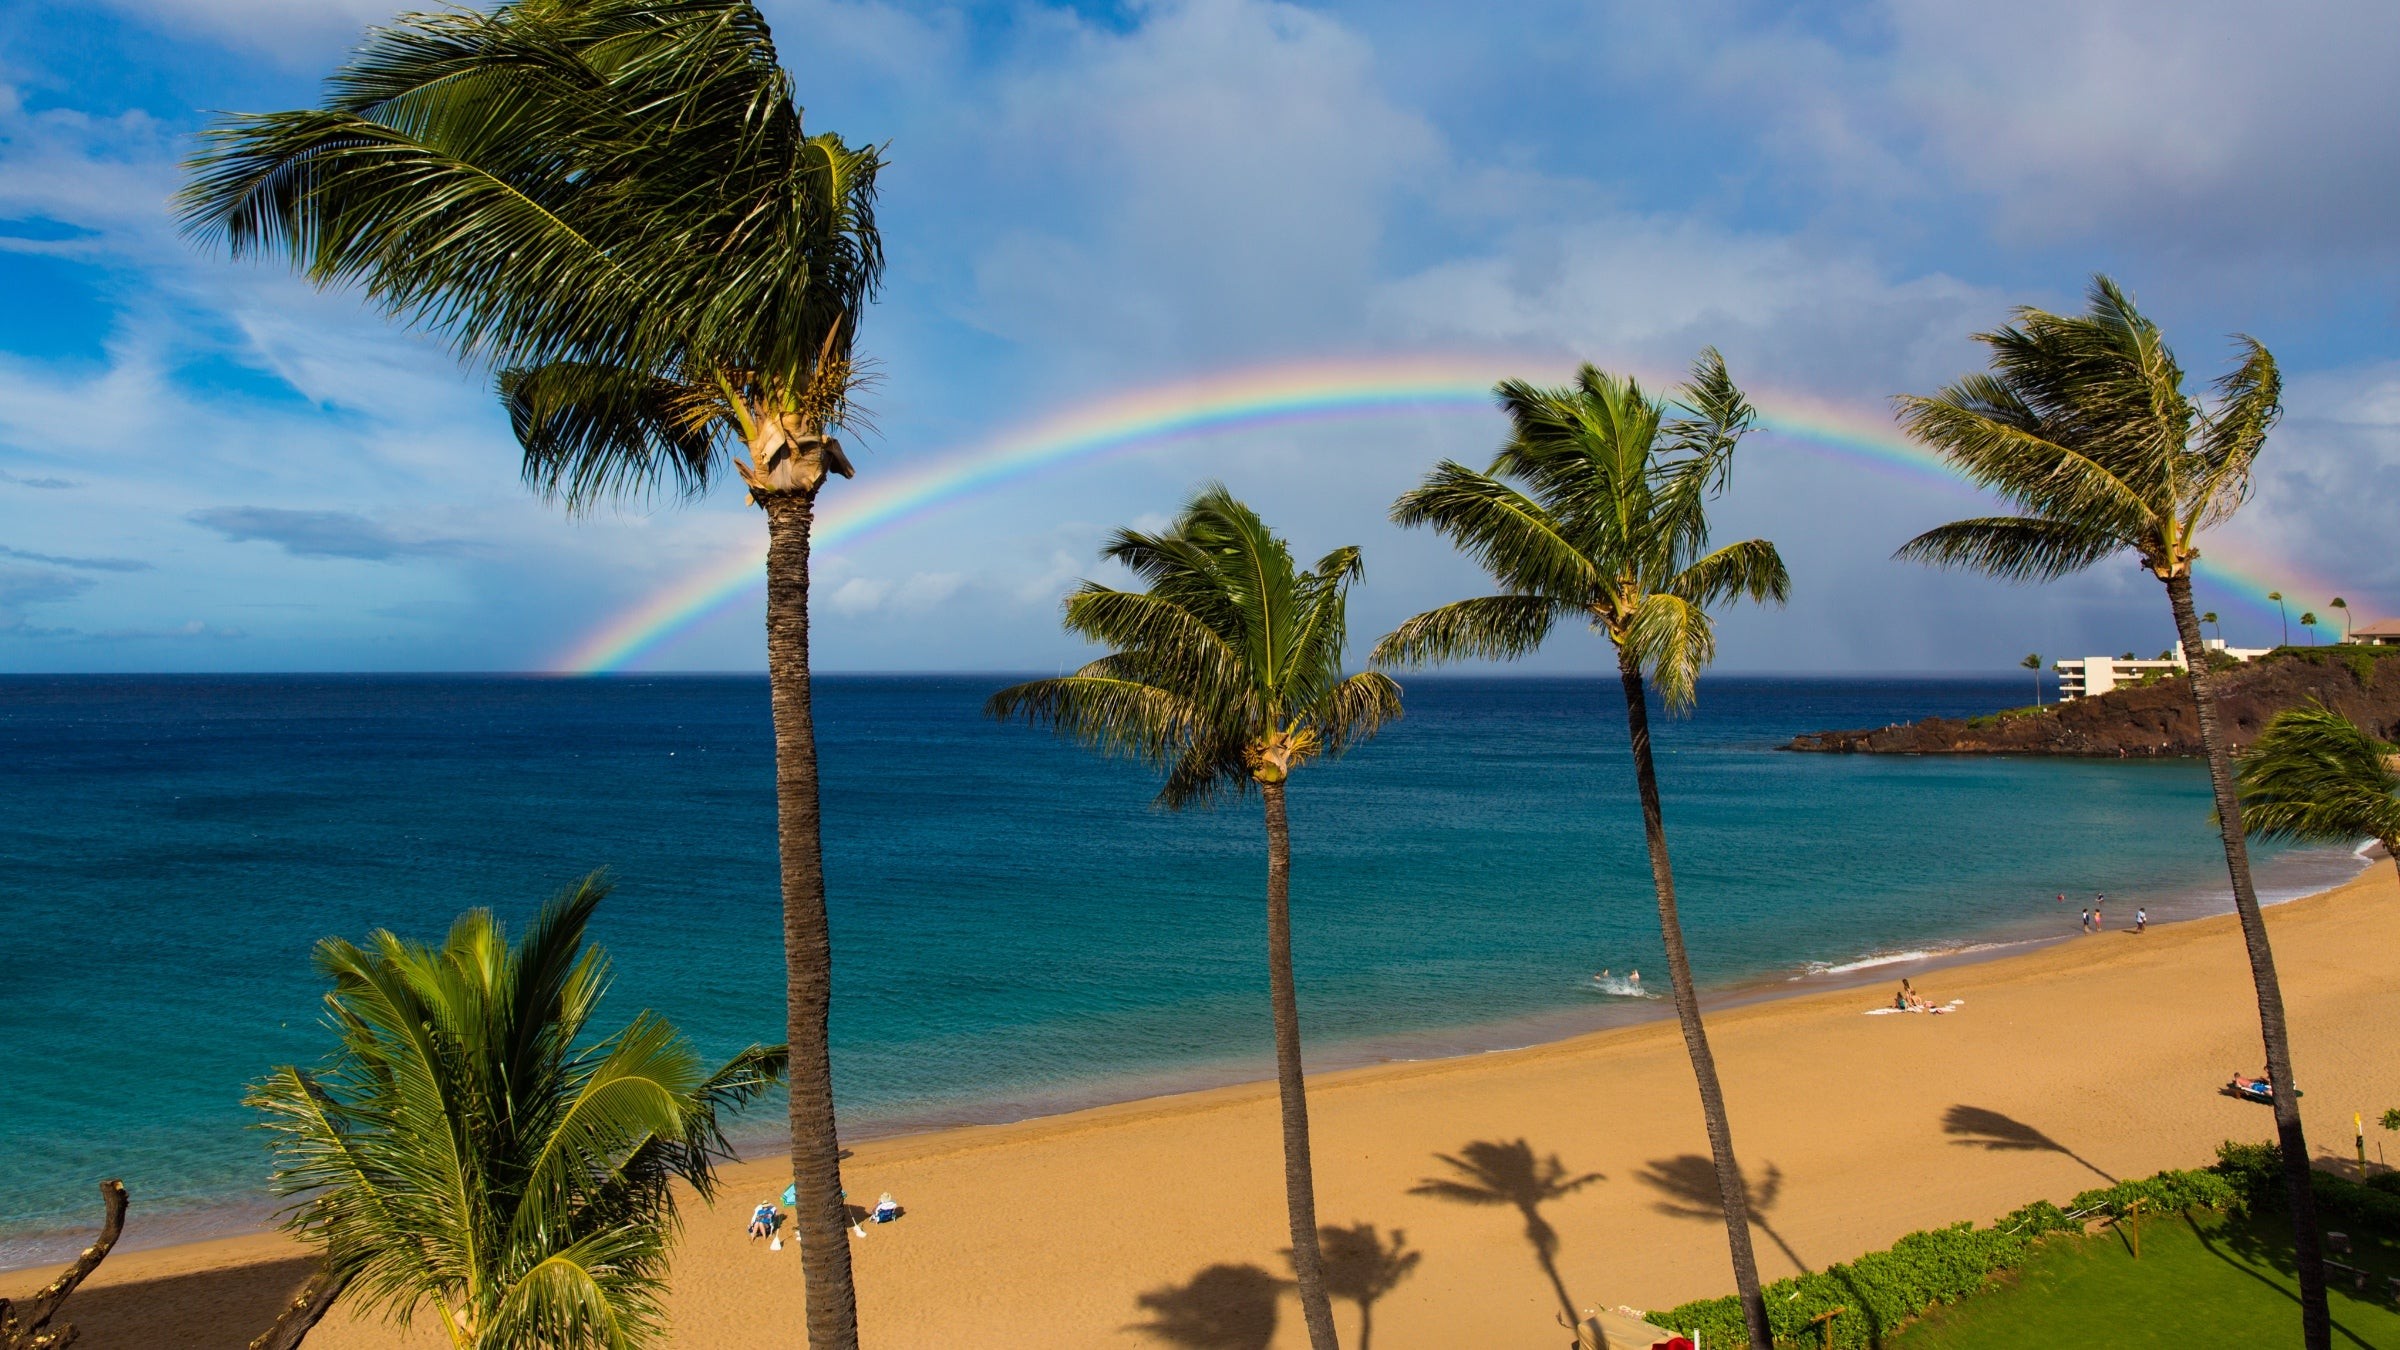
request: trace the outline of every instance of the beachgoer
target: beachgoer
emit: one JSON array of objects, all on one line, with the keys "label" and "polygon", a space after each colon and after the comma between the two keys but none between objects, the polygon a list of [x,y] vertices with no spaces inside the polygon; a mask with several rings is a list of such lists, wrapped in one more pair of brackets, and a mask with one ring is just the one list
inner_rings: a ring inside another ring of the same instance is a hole
[{"label": "beachgoer", "polygon": [[748,1237],[753,1240],[772,1236],[779,1215],[776,1207],[771,1203],[763,1202],[755,1208],[748,1225]]},{"label": "beachgoer", "polygon": [[2136,932],[2140,933],[2146,930],[2146,908],[2137,907],[2136,918]]},{"label": "beachgoer", "polygon": [[2063,893],[2059,893],[2057,896],[2057,902],[2063,905],[2064,899]]},{"label": "beachgoer", "polygon": [[2093,931],[2098,932],[2104,929],[2104,915],[2102,907],[2096,903],[2092,912],[2092,921]]},{"label": "beachgoer", "polygon": [[2080,925],[2082,930],[2087,933],[2091,931],[2092,923],[2092,911],[2087,907],[2082,912]]},{"label": "beachgoer", "polygon": [[1641,977],[1638,969],[1632,969],[1629,974],[1627,982],[1630,987],[1638,991],[1640,987]]}]

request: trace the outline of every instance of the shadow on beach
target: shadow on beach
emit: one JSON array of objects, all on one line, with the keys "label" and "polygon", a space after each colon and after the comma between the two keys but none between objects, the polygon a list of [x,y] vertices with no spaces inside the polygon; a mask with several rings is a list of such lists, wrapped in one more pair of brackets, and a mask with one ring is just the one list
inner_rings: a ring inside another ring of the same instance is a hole
[{"label": "shadow on beach", "polygon": [[1184,1350],[1267,1350],[1277,1326],[1279,1298],[1287,1283],[1257,1265],[1220,1263],[1206,1267],[1185,1284],[1160,1288],[1137,1296],[1136,1303],[1152,1320],[1130,1324],[1126,1330],[1144,1333]]},{"label": "shadow on beach", "polygon": [[[1687,1154],[1648,1161],[1636,1179],[1660,1192],[1663,1198],[1653,1206],[1658,1213],[1698,1221],[1724,1223],[1724,1211],[1714,1163],[1705,1156]],[[1761,1181],[1743,1180],[1751,1225],[1767,1236],[1799,1271],[1808,1273],[1812,1269],[1773,1226],[1768,1217],[1779,1201],[1783,1179],[1779,1167],[1767,1161]]]},{"label": "shadow on beach", "polygon": [[1996,1151],[2052,1152],[2071,1159],[2111,1185],[2117,1184],[2118,1179],[2037,1128],[1996,1111],[1960,1104],[1950,1107],[1944,1118],[1944,1132],[1955,1137],[1952,1144]]},{"label": "shadow on beach", "polygon": [[[244,1350],[273,1324],[289,1298],[316,1272],[314,1257],[295,1257],[114,1284],[88,1283],[71,1294],[52,1325],[71,1324],[78,1330],[77,1345],[91,1347],[174,1346],[181,1350]],[[27,1293],[49,1278],[49,1271],[13,1271],[0,1285],[14,1296],[21,1276]]]},{"label": "shadow on beach", "polygon": [[1374,1224],[1361,1222],[1347,1227],[1322,1226],[1319,1231],[1326,1291],[1332,1299],[1350,1301],[1358,1307],[1360,1318],[1355,1350],[1371,1350],[1374,1305],[1414,1272],[1423,1254],[1407,1247],[1405,1230],[1393,1229],[1387,1240]]},{"label": "shadow on beach", "polygon": [[1573,1176],[1557,1154],[1540,1157],[1523,1138],[1513,1141],[1475,1141],[1464,1146],[1457,1155],[1435,1155],[1452,1170],[1452,1177],[1426,1178],[1409,1192],[1467,1205],[1516,1208],[1524,1223],[1525,1236],[1570,1326],[1579,1318],[1576,1304],[1564,1285],[1555,1259],[1561,1243],[1556,1231],[1540,1213],[1540,1207],[1606,1178],[1597,1172]]}]

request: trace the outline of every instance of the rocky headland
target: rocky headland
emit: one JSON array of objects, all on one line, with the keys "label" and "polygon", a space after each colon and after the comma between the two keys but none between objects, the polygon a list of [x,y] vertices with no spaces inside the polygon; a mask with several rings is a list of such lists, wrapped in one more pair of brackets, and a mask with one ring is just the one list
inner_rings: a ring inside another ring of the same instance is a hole
[{"label": "rocky headland", "polygon": [[[2183,675],[2171,675],[2060,705],[2019,708],[1966,719],[1932,718],[1880,728],[1803,734],[1784,747],[1793,751],[1904,754],[2033,754],[2120,757],[2197,756],[2200,752],[2197,719]],[[2249,663],[2221,668],[2216,674],[2219,713],[2236,749],[2246,747],[2273,714],[2316,698],[2386,741],[2400,741],[2400,647],[2339,646],[2318,648],[2280,648]]]}]

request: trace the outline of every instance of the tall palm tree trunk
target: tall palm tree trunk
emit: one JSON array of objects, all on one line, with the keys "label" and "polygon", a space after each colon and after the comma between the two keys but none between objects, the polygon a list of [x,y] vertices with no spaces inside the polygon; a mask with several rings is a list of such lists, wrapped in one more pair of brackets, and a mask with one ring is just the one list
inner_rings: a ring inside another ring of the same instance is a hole
[{"label": "tall palm tree trunk", "polygon": [[1676,1010],[1701,1099],[1739,1297],[1752,1350],[1774,1350],[1751,1240],[1746,1184],[1731,1144],[1728,1118],[1713,1056],[1706,1038],[1676,908],[1675,891],[1652,752],[1643,677],[1633,656],[1620,646],[1618,654],[1648,850]]},{"label": "tall palm tree trunk", "polygon": [[783,491],[764,496],[768,525],[768,660],[775,739],[779,845],[787,984],[789,1115],[795,1195],[794,1227],[801,1244],[808,1340],[811,1350],[854,1350],[859,1342],[846,1213],[842,1192],[829,1046],[831,956],[821,844],[818,776],[811,708],[809,653],[809,558],[814,493]]},{"label": "tall palm tree trunk", "polygon": [[1284,784],[1262,782],[1269,855],[1267,904],[1270,980],[1285,1161],[1285,1174],[1293,1269],[1312,1350],[1339,1350],[1326,1288],[1314,1201],[1310,1138],[1301,1053],[1301,1039],[1292,961],[1289,898],[1290,851]]},{"label": "tall palm tree trunk", "polygon": [[2166,580],[2177,630],[2187,655],[2188,674],[2234,896],[2257,997],[2268,1079],[2274,1086],[2273,1107],[2291,1207],[2306,1350],[2329,1350],[2330,1326],[2321,1243],[2316,1220],[2308,1150],[2299,1113],[2283,1001],[2270,942],[2252,880],[2241,813],[2227,748],[2218,723],[2213,678],[2208,672],[2188,573]]}]

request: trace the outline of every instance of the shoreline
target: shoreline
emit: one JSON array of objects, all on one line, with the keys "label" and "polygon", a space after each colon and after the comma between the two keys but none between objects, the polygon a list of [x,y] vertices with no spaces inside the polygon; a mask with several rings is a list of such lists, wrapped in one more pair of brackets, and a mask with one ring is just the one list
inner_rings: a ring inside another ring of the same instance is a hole
[{"label": "shoreline", "polygon": [[[842,1135],[848,1144],[887,1143],[959,1131],[1036,1124],[1090,1112],[1269,1084],[1273,1061],[1264,1053],[1104,1074],[1083,1082],[962,1098],[868,1116]],[[1561,1045],[1672,1020],[1673,1009],[1662,980],[1658,992],[1632,998],[1586,987],[1588,1000],[1533,1013],[1458,1025],[1397,1031],[1309,1047],[1309,1080],[1387,1066],[1434,1065]],[[2076,934],[2030,935],[2029,924],[1897,951],[1882,946],[1832,966],[1809,961],[1796,973],[1756,973],[1701,990],[1701,1006],[1711,1016],[1763,1004],[1831,994],[1947,970],[2004,961],[2074,941]],[[242,1240],[282,1241],[274,1219],[282,1203],[261,1194],[170,1209],[158,1216],[156,1235],[144,1240],[138,1207],[116,1252],[127,1255]],[[61,1264],[89,1242],[94,1226],[82,1225],[0,1236],[0,1278]],[[2176,893],[2161,899],[2168,912],[2149,926],[2159,930],[2231,917],[2230,898],[2200,893]],[[2347,876],[2261,896],[2267,908],[2324,896],[2351,884],[2383,855],[2364,844],[2347,855],[2357,863]],[[788,1145],[779,1123],[727,1132],[746,1166]]]},{"label": "shoreline", "polygon": [[[1870,1017],[1855,985],[1718,1008],[1710,1026],[1759,1207],[1763,1278],[1850,1258],[1917,1228],[1995,1215],[2035,1198],[2063,1199],[2108,1179],[2206,1162],[2217,1141],[2271,1134],[2266,1113],[2215,1094],[2227,1070],[2256,1062],[2256,1009],[2228,915],[1958,963],[1929,995],[1966,1001],[1953,1017]],[[856,1240],[862,1322],[880,1344],[1159,1345],[1141,1329],[1210,1285],[1211,1272],[1279,1273],[1284,1232],[1273,1084],[1249,1083],[1023,1121],[860,1141],[846,1172],[857,1198],[893,1191],[908,1217]],[[1693,1202],[1692,1167],[1706,1160],[1689,1067],[1671,1023],[1653,1021],[1514,1050],[1312,1074],[1321,1222],[1404,1230],[1423,1267],[1375,1310],[1376,1345],[1393,1350],[1474,1344],[1554,1345],[1556,1305],[1512,1215],[1428,1199],[1415,1186],[1467,1141],[1516,1142],[1602,1179],[1541,1211],[1559,1234],[1557,1269],[1583,1305],[1665,1307],[1725,1286],[1722,1223]],[[2400,1067],[2369,1033],[2400,1016],[2400,981],[2384,955],[2400,946],[2400,885],[2382,864],[2341,886],[2270,909],[2318,1154],[2346,1156],[2350,1111],[2400,1099]],[[69,1308],[96,1343],[243,1346],[308,1270],[306,1253],[281,1235],[258,1235],[115,1255]],[[741,1239],[739,1216],[783,1179],[780,1158],[730,1165],[716,1210],[690,1205],[671,1280],[672,1345],[713,1346],[798,1321],[798,1263]],[[309,1342],[321,1350],[434,1344],[337,1311]],[[1301,1345],[1295,1307],[1268,1282],[1271,1347]],[[20,1271],[0,1293],[40,1280]]]}]

